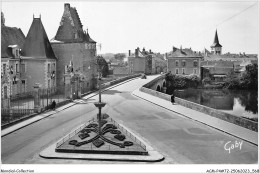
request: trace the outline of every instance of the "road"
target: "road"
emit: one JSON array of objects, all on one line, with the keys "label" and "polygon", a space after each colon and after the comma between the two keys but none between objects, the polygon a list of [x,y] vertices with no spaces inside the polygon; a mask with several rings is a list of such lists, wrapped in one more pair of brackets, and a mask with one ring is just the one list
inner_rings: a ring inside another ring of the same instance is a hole
[{"label": "road", "polygon": [[[190,119],[186,118],[146,101],[132,95],[132,91],[139,88],[153,77],[149,76],[148,79],[136,79],[115,87],[102,93],[102,100],[108,103],[102,112],[109,115],[149,143],[155,149],[165,156],[165,160],[159,163],[198,164],[237,164],[241,163],[246,164],[257,163],[258,159],[258,147],[227,134]],[[79,103],[65,110],[59,112],[38,122],[21,129],[2,138],[1,154],[2,156],[2,163],[7,164],[20,164],[25,163],[29,164],[60,163],[73,163],[77,164],[82,163],[104,163],[108,164],[118,162],[111,162],[75,160],[68,160],[46,159],[39,157],[39,153],[44,149],[77,127],[97,114],[97,110],[93,103],[99,99],[96,95],[85,102]],[[224,149],[225,144],[227,144],[226,148],[231,147],[231,143],[242,142],[242,145],[229,151]]]}]

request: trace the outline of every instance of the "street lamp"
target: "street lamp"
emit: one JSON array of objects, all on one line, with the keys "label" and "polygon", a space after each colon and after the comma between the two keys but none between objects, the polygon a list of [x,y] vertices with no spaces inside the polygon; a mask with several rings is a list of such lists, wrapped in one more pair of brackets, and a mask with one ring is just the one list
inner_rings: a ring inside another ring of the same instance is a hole
[{"label": "street lamp", "polygon": [[102,107],[103,107],[107,104],[101,101],[101,84],[102,70],[104,66],[103,62],[103,58],[99,56],[96,57],[96,61],[98,72],[99,88],[99,101],[93,104],[99,109],[98,118],[98,134],[101,135],[102,135],[101,128],[101,113],[102,115],[101,111]]}]

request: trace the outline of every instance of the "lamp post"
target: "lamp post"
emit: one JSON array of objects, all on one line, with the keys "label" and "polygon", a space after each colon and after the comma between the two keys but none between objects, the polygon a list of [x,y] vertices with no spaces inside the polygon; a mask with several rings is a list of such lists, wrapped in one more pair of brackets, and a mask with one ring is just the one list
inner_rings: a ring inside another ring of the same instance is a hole
[{"label": "lamp post", "polygon": [[107,104],[101,101],[101,84],[102,70],[103,66],[102,63],[102,59],[100,58],[103,58],[98,56],[96,59],[98,68],[98,76],[99,84],[98,82],[99,86],[99,101],[93,104],[99,109],[98,118],[97,116],[98,120],[98,134],[101,135],[102,135],[101,128],[101,115],[102,115],[101,111],[102,107],[103,107]]}]

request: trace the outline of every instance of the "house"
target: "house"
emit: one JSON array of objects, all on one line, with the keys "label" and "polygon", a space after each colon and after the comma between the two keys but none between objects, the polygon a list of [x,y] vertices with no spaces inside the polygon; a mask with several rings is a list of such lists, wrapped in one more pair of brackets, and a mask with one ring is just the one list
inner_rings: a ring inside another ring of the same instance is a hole
[{"label": "house", "polygon": [[173,47],[172,51],[166,54],[167,64],[168,71],[171,71],[172,74],[178,74],[187,75],[194,74],[198,76],[199,77],[201,77],[201,72],[200,68],[201,64],[201,61],[203,57],[200,52],[193,51],[191,48],[187,48],[183,49],[182,48],[181,46],[180,49]]},{"label": "house", "polygon": [[212,80],[216,82],[221,82],[225,80],[227,76],[233,72],[234,72],[234,63],[230,61],[202,61],[201,63],[202,79],[208,77]]},{"label": "house", "polygon": [[45,88],[56,87],[56,71],[57,59],[53,51],[47,35],[41,20],[41,17],[37,18],[33,17],[33,21],[31,25],[28,33],[26,37],[25,42],[22,49],[21,56],[22,61],[21,64],[21,69],[23,69],[22,79],[26,79],[25,80],[26,91],[33,91],[34,87],[36,83],[40,84],[41,88]]},{"label": "house", "polygon": [[129,68],[129,72],[130,74],[141,73],[148,74],[152,74],[152,55],[149,53],[145,51],[145,49],[144,48],[142,52],[139,48],[139,47],[135,50],[134,54],[131,54],[131,51],[129,50],[128,62]]},{"label": "house", "polygon": [[21,69],[20,64],[21,66],[21,58],[20,51],[25,41],[25,37],[21,29],[20,28],[12,27],[5,26],[5,21],[3,12],[1,12],[1,91],[1,95],[3,99],[6,99],[10,97],[10,95],[15,95],[26,91],[26,86],[25,79],[22,78],[22,74],[24,69]]},{"label": "house", "polygon": [[57,66],[57,84],[63,85],[65,80],[64,74],[66,74],[68,66],[71,65],[72,67],[72,72],[81,76],[81,80],[83,84],[82,88],[86,91],[90,90],[96,86],[95,81],[95,77],[97,76],[96,53],[96,43],[90,36],[88,32],[83,30],[83,26],[80,19],[76,8],[72,7],[68,3],[64,3],[64,11],[60,23],[59,27],[55,36],[51,41],[51,44],[54,52],[58,59]]}]

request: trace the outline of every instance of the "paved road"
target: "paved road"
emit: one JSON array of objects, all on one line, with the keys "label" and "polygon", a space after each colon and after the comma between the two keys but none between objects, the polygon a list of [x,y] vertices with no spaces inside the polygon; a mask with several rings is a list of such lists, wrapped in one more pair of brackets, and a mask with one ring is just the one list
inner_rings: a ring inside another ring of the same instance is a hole
[{"label": "paved road", "polygon": [[[227,148],[231,147],[231,143],[241,142],[242,140],[229,135],[187,118],[183,117],[165,109],[131,95],[131,92],[138,88],[149,80],[155,77],[149,77],[149,79],[137,79],[116,87],[107,91],[102,95],[102,99],[108,103],[103,111],[108,114],[120,123],[132,130],[136,134],[140,136],[154,148],[166,157],[162,163],[201,164],[221,164],[242,163],[246,164],[251,163],[257,163],[258,157],[258,147],[244,141],[240,149],[239,147],[231,150],[230,153],[223,148],[227,142]],[[92,102],[97,101],[97,96],[86,101],[80,102],[76,105],[17,131],[2,138],[2,163],[8,164],[13,163],[34,163],[38,164],[47,163],[117,163],[115,162],[86,161],[80,160],[64,160],[46,159],[39,157],[39,153],[45,148],[52,144],[72,130],[98,113]]]}]

